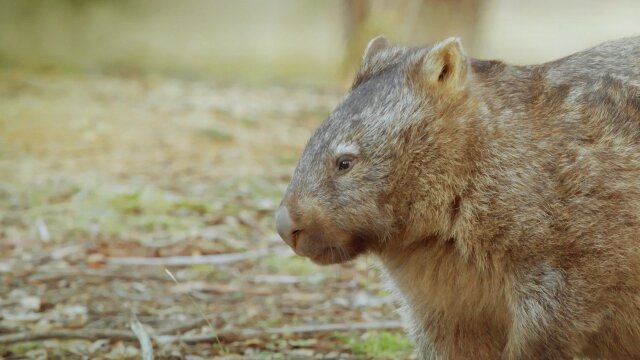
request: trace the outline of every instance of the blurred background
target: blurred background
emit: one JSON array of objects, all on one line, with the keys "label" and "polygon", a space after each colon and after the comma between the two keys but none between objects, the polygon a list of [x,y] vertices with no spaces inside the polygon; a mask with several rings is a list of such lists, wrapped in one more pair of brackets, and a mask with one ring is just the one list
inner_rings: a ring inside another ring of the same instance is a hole
[{"label": "blurred background", "polygon": [[0,4],[0,64],[5,67],[117,73],[160,74],[225,82],[280,82],[296,84],[333,84],[351,75],[368,40],[382,33],[395,42],[414,44],[430,43],[451,36],[460,36],[471,56],[482,58],[498,58],[521,64],[554,59],[606,40],[639,33],[637,16],[640,6],[637,1],[542,0],[533,2],[513,0],[413,0],[401,1],[379,0],[287,0],[265,1],[256,0],[222,1],[191,0],[178,4],[169,0],[86,0],[22,1],[2,0]]},{"label": "blurred background", "polygon": [[[149,0],[0,0],[0,358],[139,358],[146,355],[141,337],[151,337],[155,359],[241,358],[342,358],[411,359],[411,346],[403,334],[391,295],[379,281],[375,259],[365,258],[340,266],[319,267],[290,253],[274,232],[273,214],[308,136],[345,94],[368,40],[382,33],[395,43],[419,45],[458,35],[471,56],[524,64],[549,61],[610,39],[640,34],[640,1],[409,0],[282,0],[190,1]],[[142,334],[131,332],[132,324],[142,324]]]}]

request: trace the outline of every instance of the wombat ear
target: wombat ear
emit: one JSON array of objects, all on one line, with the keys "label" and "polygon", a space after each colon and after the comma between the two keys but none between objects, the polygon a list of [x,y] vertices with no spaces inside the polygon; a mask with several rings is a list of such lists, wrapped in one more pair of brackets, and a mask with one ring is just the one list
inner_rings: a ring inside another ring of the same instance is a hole
[{"label": "wombat ear", "polygon": [[369,42],[364,53],[363,58],[363,63],[368,63],[376,54],[385,49],[389,46],[389,43],[385,36],[380,35]]},{"label": "wombat ear", "polygon": [[424,57],[422,66],[424,79],[431,85],[443,85],[453,89],[459,89],[464,86],[468,76],[468,59],[462,47],[460,39],[456,37],[451,37],[435,45]]}]

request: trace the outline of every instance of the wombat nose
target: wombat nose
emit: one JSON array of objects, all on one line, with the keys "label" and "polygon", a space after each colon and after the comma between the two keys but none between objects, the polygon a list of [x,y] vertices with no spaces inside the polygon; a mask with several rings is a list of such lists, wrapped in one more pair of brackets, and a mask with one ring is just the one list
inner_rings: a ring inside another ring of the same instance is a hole
[{"label": "wombat nose", "polygon": [[283,240],[290,246],[295,250],[296,244],[296,235],[302,230],[296,229],[290,216],[288,210],[285,206],[281,206],[276,213],[276,225],[277,231]]}]

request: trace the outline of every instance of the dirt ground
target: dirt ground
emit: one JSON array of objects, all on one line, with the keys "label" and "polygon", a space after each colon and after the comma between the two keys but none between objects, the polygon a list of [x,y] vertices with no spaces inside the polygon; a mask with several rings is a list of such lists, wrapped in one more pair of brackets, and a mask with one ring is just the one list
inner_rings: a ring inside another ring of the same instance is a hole
[{"label": "dirt ground", "polygon": [[374,260],[365,258],[342,266],[320,267],[293,255],[275,234],[273,214],[300,153],[312,130],[339,100],[341,90],[274,87],[252,88],[154,77],[0,71],[0,359],[136,359],[149,353],[142,345],[150,338],[156,359],[311,359],[407,359],[412,350],[401,330],[390,295],[380,283]]}]

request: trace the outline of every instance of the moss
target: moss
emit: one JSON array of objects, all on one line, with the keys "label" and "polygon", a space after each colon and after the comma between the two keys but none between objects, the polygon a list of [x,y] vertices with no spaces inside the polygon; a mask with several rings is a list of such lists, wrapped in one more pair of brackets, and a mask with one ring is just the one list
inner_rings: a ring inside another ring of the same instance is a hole
[{"label": "moss", "polygon": [[178,200],[173,203],[173,208],[176,210],[182,210],[192,214],[198,214],[202,215],[211,211],[211,207],[208,203],[195,199],[184,198]]},{"label": "moss", "polygon": [[142,213],[142,208],[140,202],[140,192],[133,192],[129,193],[119,194],[110,198],[109,204],[116,210],[123,213]]},{"label": "moss", "polygon": [[238,120],[238,122],[242,125],[246,127],[253,127],[257,125],[258,123],[255,118],[251,117],[240,117]]},{"label": "moss", "polygon": [[26,354],[27,352],[41,348],[42,346],[40,342],[25,342],[21,343],[10,346],[9,351],[12,354],[17,356],[21,356]]},{"label": "moss", "polygon": [[293,151],[289,152],[283,152],[276,154],[276,160],[279,164],[292,165],[296,163],[300,155],[298,151],[294,152]]},{"label": "moss", "polygon": [[412,349],[411,344],[404,334],[396,332],[386,331],[373,331],[367,333],[360,337],[356,337],[339,334],[333,334],[335,338],[350,348],[354,355],[376,358],[391,358],[395,359],[410,356]]},{"label": "moss", "polygon": [[166,215],[173,212],[185,212],[189,214],[204,214],[210,211],[210,207],[207,203],[200,200],[189,198],[181,198],[169,193],[156,189],[144,189],[144,190],[122,193],[111,197],[109,201],[110,206],[115,210],[121,213],[128,214],[149,214]]},{"label": "moss", "polygon": [[261,260],[260,265],[268,271],[272,273],[293,275],[297,275],[299,276],[312,274],[318,271],[318,267],[306,259],[298,256],[292,257],[283,257],[269,256],[271,257],[266,257]]},{"label": "moss", "polygon": [[231,134],[225,131],[219,129],[213,128],[205,128],[197,131],[198,135],[214,141],[221,142],[227,142],[232,140],[235,138]]}]

